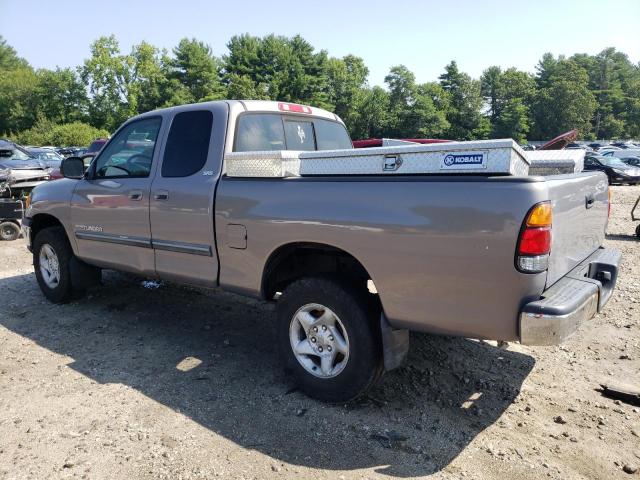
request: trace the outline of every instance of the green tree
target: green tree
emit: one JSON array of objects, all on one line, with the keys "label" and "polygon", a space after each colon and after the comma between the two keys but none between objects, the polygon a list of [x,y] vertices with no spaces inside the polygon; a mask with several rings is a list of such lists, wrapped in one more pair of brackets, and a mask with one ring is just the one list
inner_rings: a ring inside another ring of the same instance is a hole
[{"label": "green tree", "polygon": [[447,119],[450,125],[447,131],[448,138],[459,140],[469,140],[489,137],[491,126],[489,120],[482,115],[483,98],[481,94],[480,81],[472,79],[468,74],[460,72],[456,62],[453,61],[445,67],[445,72],[439,77],[441,86],[450,96],[450,107],[447,112]]},{"label": "green tree", "polygon": [[34,71],[29,67],[22,66],[11,70],[2,71],[0,75],[0,132],[20,131],[31,127],[35,122],[38,116],[39,102],[38,89],[39,85],[38,78]]},{"label": "green tree", "polygon": [[[586,70],[573,61],[561,59],[553,64],[552,72],[547,75],[547,71],[539,70],[538,78],[539,84],[546,85],[539,89],[536,95],[534,107],[534,138],[549,138],[575,128],[584,136],[589,136],[591,132],[591,120],[597,104],[593,94],[589,89],[589,79]],[[541,75],[545,78],[544,82],[539,82]]]},{"label": "green tree", "polygon": [[388,136],[400,138],[415,138],[439,136],[443,134],[449,126],[446,116],[446,110],[449,104],[449,95],[436,83],[416,84],[414,75],[404,64],[392,68],[385,79],[389,89],[389,114],[387,126],[385,132]]},{"label": "green tree", "polygon": [[16,50],[6,42],[6,41],[0,34],[0,72],[21,68],[30,67],[26,60],[18,56]]},{"label": "green tree", "polygon": [[488,106],[491,120],[494,124],[499,114],[498,99],[499,82],[502,76],[502,69],[498,66],[491,66],[483,72],[480,79],[481,85],[481,93],[485,100]]},{"label": "green tree", "polygon": [[341,59],[333,58],[328,59],[327,64],[328,87],[327,96],[328,103],[333,104],[333,110],[345,123],[351,131],[357,123],[366,96],[367,80],[369,70],[365,65],[363,59],[351,55],[347,55]]},{"label": "green tree", "polygon": [[71,146],[75,145],[84,146],[88,146],[95,138],[104,137],[108,137],[109,132],[81,122],[74,122],[63,124],[57,124],[41,116],[33,127],[18,133],[12,136],[15,141],[22,144],[35,145],[58,145]]},{"label": "green tree", "polygon": [[220,62],[212,53],[210,46],[198,40],[183,38],[173,50],[173,57],[167,61],[168,66],[167,77],[174,88],[183,88],[184,92],[180,93],[178,97],[186,99],[190,103],[221,99],[225,97],[225,90],[220,81],[220,72],[221,66]]},{"label": "green tree", "polygon": [[[238,36],[234,36],[227,45],[230,53],[223,57],[224,69],[223,81],[227,85],[237,84],[233,92],[256,92],[262,98],[308,104],[332,110],[333,106],[329,100],[329,80],[327,72],[328,55],[325,51],[315,52],[312,46],[300,36],[289,38],[273,35],[260,38],[245,34]],[[237,88],[241,78],[242,89]]]},{"label": "green tree", "polygon": [[38,111],[49,120],[58,123],[63,123],[82,120],[87,117],[89,102],[85,86],[76,72],[69,68],[59,69],[53,70],[42,69],[37,71],[39,104]]},{"label": "green tree", "polygon": [[510,68],[504,71],[497,67],[491,67],[483,73],[481,80],[481,90],[486,102],[489,106],[489,110],[492,127],[492,137],[497,138],[513,138],[520,142],[525,140],[530,128],[530,108],[536,89],[536,84],[534,79],[530,74]]},{"label": "green tree", "polygon": [[134,60],[130,55],[121,55],[118,40],[112,35],[108,37],[101,37],[91,45],[91,57],[85,61],[80,70],[82,80],[88,87],[91,98],[89,109],[89,118],[93,126],[113,130],[125,120],[137,112],[137,103],[136,90],[130,88],[132,83],[132,67]]},{"label": "green tree", "polygon": [[389,93],[384,89],[375,85],[373,88],[364,90],[361,106],[358,115],[350,129],[352,138],[357,139],[378,138],[387,136],[390,112],[390,104]]},{"label": "green tree", "polygon": [[164,105],[168,99],[167,85],[168,81],[162,59],[166,56],[166,52],[161,52],[154,46],[144,41],[139,44],[134,46],[130,56],[131,60],[127,62],[131,68],[129,92],[128,97],[134,97],[137,111],[137,113],[141,113],[153,110]]}]

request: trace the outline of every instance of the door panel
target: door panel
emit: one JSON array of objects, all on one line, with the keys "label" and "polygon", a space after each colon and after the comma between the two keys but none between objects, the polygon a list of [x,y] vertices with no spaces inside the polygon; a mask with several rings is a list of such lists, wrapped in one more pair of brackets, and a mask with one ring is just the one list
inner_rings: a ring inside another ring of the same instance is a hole
[{"label": "door panel", "polygon": [[80,257],[105,267],[112,268],[150,275],[154,274],[154,260],[150,242],[151,236],[149,222],[149,196],[150,178],[129,178],[125,179],[79,180],[71,201],[71,211],[72,223]]},{"label": "door panel", "polygon": [[151,233],[149,219],[149,200],[153,165],[157,163],[155,147],[161,125],[161,118],[157,115],[128,122],[115,134],[92,163],[85,179],[79,180],[71,199],[71,220],[80,258],[100,266],[147,275],[155,275],[154,257],[151,242]]},{"label": "door panel", "polygon": [[162,154],[162,163],[158,168],[151,187],[150,208],[150,217],[156,272],[161,278],[200,285],[217,286],[218,266],[217,253],[215,249],[214,212],[214,198],[216,185],[220,175],[226,126],[227,104],[214,104],[205,108],[197,105],[176,113],[172,120]]}]

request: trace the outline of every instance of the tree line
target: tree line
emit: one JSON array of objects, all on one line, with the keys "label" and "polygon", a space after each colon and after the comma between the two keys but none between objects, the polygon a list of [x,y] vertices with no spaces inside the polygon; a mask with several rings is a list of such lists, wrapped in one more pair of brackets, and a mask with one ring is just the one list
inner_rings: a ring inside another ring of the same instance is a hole
[{"label": "tree line", "polygon": [[410,69],[403,65],[393,66],[385,78],[385,88],[368,84],[369,71],[363,59],[352,55],[339,58],[331,57],[326,50],[317,50],[301,36],[287,37],[272,35],[259,37],[243,34],[231,38],[227,45],[227,53],[220,58],[213,55],[211,47],[196,39],[182,39],[172,51],[162,50],[147,42],[134,45],[129,53],[123,53],[115,36],[100,37],[91,44],[89,58],[76,68],[34,69],[0,36],[0,133],[30,144],[47,137],[55,129],[78,130],[83,136],[102,135],[112,132],[127,118],[156,108],[219,99],[259,99],[288,101],[322,107],[338,114],[345,122],[353,138],[387,137],[404,138],[435,137],[462,140],[511,137],[519,141],[546,139],[575,127],[583,139],[640,137],[640,65],[632,63],[624,53],[608,48],[596,55],[578,54],[569,57],[544,54],[533,73],[490,65],[477,80],[461,70],[454,60],[446,66],[437,81],[418,83]]}]

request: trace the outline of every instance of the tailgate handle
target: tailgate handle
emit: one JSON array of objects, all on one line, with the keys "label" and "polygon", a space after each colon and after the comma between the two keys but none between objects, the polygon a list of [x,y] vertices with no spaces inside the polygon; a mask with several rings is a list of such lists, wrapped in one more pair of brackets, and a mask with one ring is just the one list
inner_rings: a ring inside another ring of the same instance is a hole
[{"label": "tailgate handle", "polygon": [[595,198],[593,194],[592,194],[585,196],[586,204],[586,209],[592,208],[595,202]]}]

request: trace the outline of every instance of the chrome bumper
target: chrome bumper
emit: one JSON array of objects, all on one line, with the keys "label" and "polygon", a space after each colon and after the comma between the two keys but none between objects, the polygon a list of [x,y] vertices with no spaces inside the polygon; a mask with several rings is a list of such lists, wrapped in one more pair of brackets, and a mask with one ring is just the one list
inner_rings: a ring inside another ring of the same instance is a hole
[{"label": "chrome bumper", "polygon": [[600,248],[589,257],[543,293],[540,299],[523,305],[520,315],[520,343],[527,345],[557,345],[574,333],[581,323],[590,319],[603,309],[614,290],[621,256],[619,251]]}]

